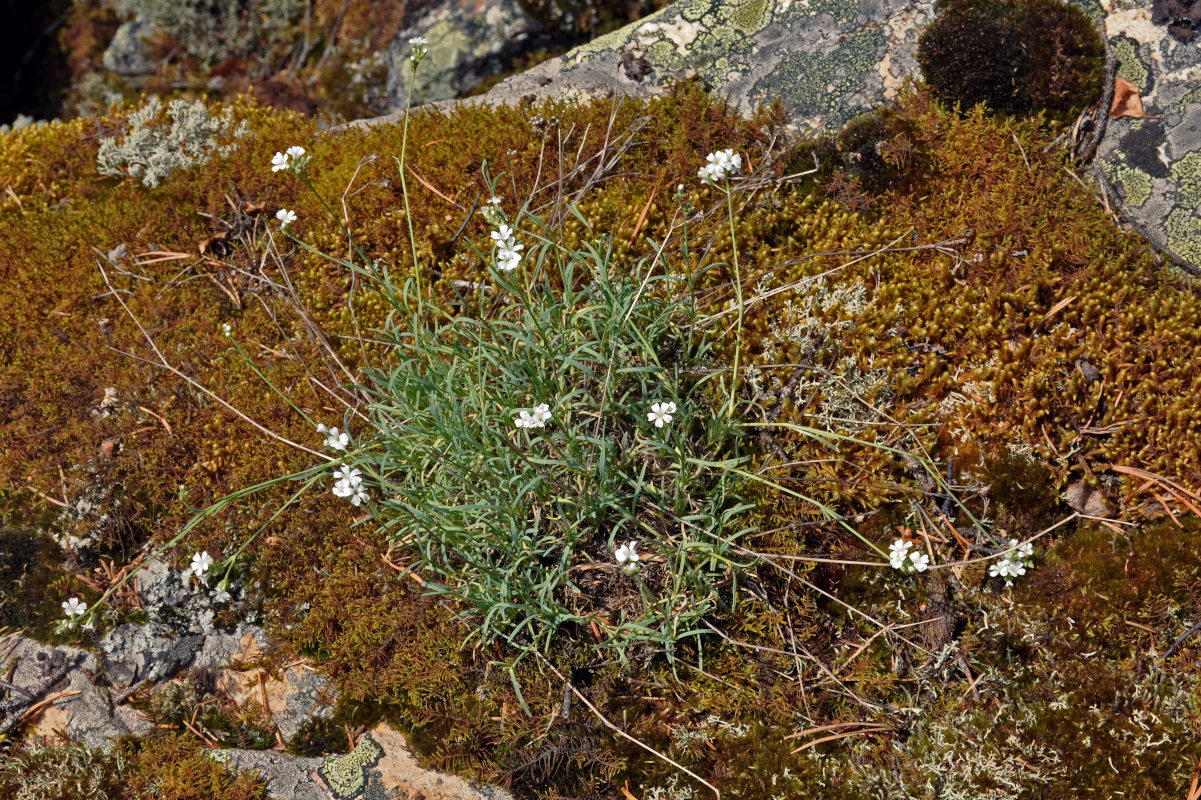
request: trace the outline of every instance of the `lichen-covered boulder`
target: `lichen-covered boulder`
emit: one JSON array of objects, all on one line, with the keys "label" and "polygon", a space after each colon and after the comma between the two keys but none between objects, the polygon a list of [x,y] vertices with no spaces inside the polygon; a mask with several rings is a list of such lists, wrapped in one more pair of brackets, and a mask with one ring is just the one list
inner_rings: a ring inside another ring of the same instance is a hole
[{"label": "lichen-covered boulder", "polygon": [[1201,267],[1201,59],[1201,43],[1195,42],[1196,32],[1161,3],[1149,4],[1135,0],[1105,0],[1105,28],[1109,47],[1116,59],[1116,77],[1133,85],[1139,93],[1147,118],[1125,117],[1110,120],[1096,156],[1095,173],[1117,199],[1129,220],[1156,246],[1192,268]]},{"label": "lichen-covered boulder", "polygon": [[[480,98],[491,103],[534,101],[565,96],[602,96],[613,93],[642,97],[660,95],[680,79],[697,78],[744,113],[750,113],[756,105],[779,99],[800,128],[836,128],[852,117],[894,97],[905,77],[916,72],[914,55],[920,32],[933,16],[935,0],[681,0],[655,13],[502,82]],[[431,36],[431,58],[437,49]]]}]

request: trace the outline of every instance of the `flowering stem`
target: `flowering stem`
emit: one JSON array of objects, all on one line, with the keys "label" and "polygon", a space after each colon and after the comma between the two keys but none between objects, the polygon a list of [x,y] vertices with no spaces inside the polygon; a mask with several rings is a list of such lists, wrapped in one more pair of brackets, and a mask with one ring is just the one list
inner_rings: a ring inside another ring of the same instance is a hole
[{"label": "flowering stem", "polygon": [[734,344],[735,351],[732,372],[732,383],[726,413],[727,418],[732,416],[738,389],[738,374],[741,346],[741,336],[743,324],[744,309],[742,285],[741,281],[732,200],[732,191],[728,179],[725,184],[725,188],[731,237],[735,295],[737,304],[737,320]]},{"label": "flowering stem", "polygon": [[407,137],[411,112],[411,100],[416,78],[416,64],[411,69],[411,77],[406,100],[404,121],[402,131],[402,148],[401,155],[397,162],[409,235],[417,293],[419,314],[423,304],[423,292],[416,248],[415,239],[404,167],[406,162],[407,144]]}]

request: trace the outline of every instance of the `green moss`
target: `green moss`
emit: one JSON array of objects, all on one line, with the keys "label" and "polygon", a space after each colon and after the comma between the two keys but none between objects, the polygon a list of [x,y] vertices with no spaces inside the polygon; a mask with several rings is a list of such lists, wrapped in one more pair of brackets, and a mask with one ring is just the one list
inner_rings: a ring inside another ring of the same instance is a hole
[{"label": "green moss", "polygon": [[1070,122],[1101,93],[1105,48],[1090,17],[1077,7],[1059,0],[948,0],[940,4],[938,16],[922,34],[916,56],[926,81],[940,100],[967,108],[984,102],[996,112],[1021,115],[1042,112],[1058,123]]}]

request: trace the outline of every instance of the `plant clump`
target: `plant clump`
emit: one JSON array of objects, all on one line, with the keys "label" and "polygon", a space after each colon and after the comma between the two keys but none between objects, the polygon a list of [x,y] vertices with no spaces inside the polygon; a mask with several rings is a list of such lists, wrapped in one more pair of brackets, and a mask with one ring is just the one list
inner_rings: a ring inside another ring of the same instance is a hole
[{"label": "plant clump", "polygon": [[965,111],[978,103],[985,103],[993,112],[1017,115],[1042,113],[1055,122],[1067,123],[1100,95],[1106,50],[1094,22],[1084,11],[1063,0],[941,0],[936,18],[921,35],[916,56],[926,82],[937,98],[950,105],[959,104]]}]

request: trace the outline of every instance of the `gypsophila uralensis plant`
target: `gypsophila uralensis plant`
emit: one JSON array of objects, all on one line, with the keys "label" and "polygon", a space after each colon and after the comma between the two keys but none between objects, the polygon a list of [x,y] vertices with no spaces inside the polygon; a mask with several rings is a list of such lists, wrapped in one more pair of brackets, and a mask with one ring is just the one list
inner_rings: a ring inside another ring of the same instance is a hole
[{"label": "gypsophila uralensis plant", "polygon": [[734,480],[713,457],[731,449],[731,426],[702,406],[702,381],[684,377],[705,358],[706,346],[687,337],[685,308],[666,277],[635,279],[649,264],[617,270],[603,244],[573,251],[548,243],[544,235],[524,272],[493,263],[493,285],[509,300],[484,319],[462,318],[427,304],[427,322],[414,330],[400,323],[388,333],[393,363],[370,374],[375,441],[346,457],[380,490],[375,519],[398,545],[409,551],[428,591],[458,599],[479,640],[503,640],[519,649],[546,648],[560,629],[597,623],[620,652],[636,641],[670,652],[679,640],[700,634],[700,619],[732,603],[736,584],[748,564],[734,558],[732,544],[743,531]]},{"label": "gypsophila uralensis plant", "polygon": [[207,162],[214,155],[226,156],[233,149],[233,141],[247,132],[246,123],[234,120],[231,108],[216,116],[199,100],[190,103],[181,99],[174,100],[164,108],[157,96],[151,96],[142,107],[130,114],[126,121],[128,128],[122,137],[105,137],[101,141],[97,159],[100,174],[110,176],[130,176],[140,178],[146,187],[155,188],[176,171]]}]

